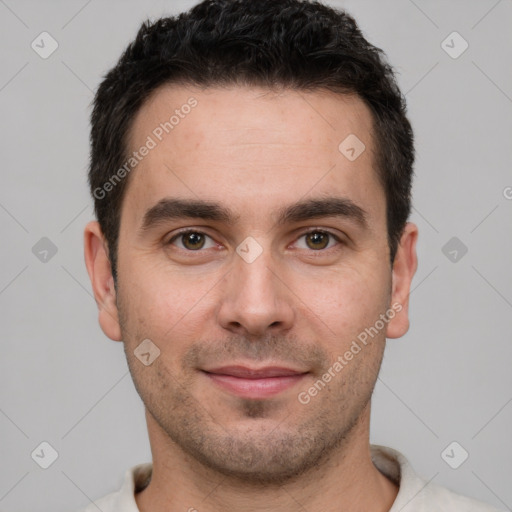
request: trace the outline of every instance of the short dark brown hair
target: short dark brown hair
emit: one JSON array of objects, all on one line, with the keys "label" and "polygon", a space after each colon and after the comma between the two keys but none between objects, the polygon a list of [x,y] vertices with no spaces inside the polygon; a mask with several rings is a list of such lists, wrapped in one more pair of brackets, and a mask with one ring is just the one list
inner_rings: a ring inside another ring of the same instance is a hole
[{"label": "short dark brown hair", "polygon": [[108,72],[96,92],[91,119],[91,149],[89,181],[97,218],[107,242],[112,271],[115,280],[121,205],[129,178],[120,179],[107,189],[104,184],[109,183],[128,158],[127,138],[135,116],[151,93],[164,84],[188,84],[202,87],[240,85],[288,88],[301,91],[329,90],[341,94],[357,94],[371,110],[374,124],[377,173],[385,192],[388,236],[391,264],[394,260],[400,238],[410,213],[414,155],[413,133],[406,115],[405,100],[397,85],[392,68],[385,60],[382,50],[370,44],[363,36],[354,19],[344,11],[334,9],[315,1],[297,0],[205,0],[186,13],[143,23],[135,39],[124,52],[115,67]]}]

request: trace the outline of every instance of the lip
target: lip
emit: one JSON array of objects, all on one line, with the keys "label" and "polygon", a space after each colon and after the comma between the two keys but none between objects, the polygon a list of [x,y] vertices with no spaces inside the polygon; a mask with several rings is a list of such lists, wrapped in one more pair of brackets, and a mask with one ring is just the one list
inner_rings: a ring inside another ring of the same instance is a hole
[{"label": "lip", "polygon": [[241,366],[226,366],[203,371],[210,380],[222,389],[238,396],[245,398],[260,399],[274,396],[294,386],[309,373],[289,368],[272,366],[257,369]]},{"label": "lip", "polygon": [[284,377],[306,373],[302,371],[284,367],[271,366],[255,369],[239,365],[231,365],[222,367],[204,370],[209,373],[223,375],[227,375],[244,379],[259,379],[275,377]]}]

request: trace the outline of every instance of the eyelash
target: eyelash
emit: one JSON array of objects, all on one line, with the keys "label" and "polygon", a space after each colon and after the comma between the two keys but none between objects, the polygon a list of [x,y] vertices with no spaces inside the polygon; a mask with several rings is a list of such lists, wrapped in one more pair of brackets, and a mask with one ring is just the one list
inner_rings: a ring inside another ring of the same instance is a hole
[{"label": "eyelash", "polygon": [[[180,231],[165,243],[165,245],[171,245],[176,240],[185,235],[193,233],[196,234],[200,234],[210,238],[212,237],[206,233],[196,229],[186,228]],[[314,228],[307,231],[301,233],[297,238],[301,238],[307,235],[313,233],[318,233],[325,234],[333,238],[339,245],[345,243],[336,235],[328,230],[318,228]],[[327,252],[336,247],[331,247],[329,248],[315,250],[310,248],[310,252],[316,253]],[[205,252],[201,248],[195,251],[193,250],[179,248],[180,250],[185,251],[191,253],[197,252],[198,253]]]}]

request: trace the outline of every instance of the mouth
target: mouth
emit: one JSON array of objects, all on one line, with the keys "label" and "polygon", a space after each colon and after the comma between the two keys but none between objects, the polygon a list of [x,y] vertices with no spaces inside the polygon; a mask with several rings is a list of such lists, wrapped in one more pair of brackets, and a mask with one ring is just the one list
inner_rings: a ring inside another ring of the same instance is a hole
[{"label": "mouth", "polygon": [[226,366],[202,371],[216,386],[237,396],[245,398],[260,399],[274,396],[298,384],[309,372],[302,371],[283,367],[266,367],[257,369],[241,366]]}]

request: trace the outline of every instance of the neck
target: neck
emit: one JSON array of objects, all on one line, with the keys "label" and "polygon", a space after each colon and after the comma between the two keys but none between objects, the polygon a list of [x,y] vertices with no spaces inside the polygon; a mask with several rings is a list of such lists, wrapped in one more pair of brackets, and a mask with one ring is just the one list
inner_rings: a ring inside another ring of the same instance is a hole
[{"label": "neck", "polygon": [[369,436],[370,404],[369,402],[355,426],[329,458],[310,471],[283,485],[273,487],[256,485],[220,475],[205,467],[170,441],[151,416],[146,412],[153,457],[153,471],[150,484],[135,497],[140,512],[176,512],[186,510],[190,512],[264,512],[294,512],[298,509],[311,511],[336,512],[346,511],[355,512],[388,512],[396,497],[399,488],[381,473],[374,465],[371,459]]}]

